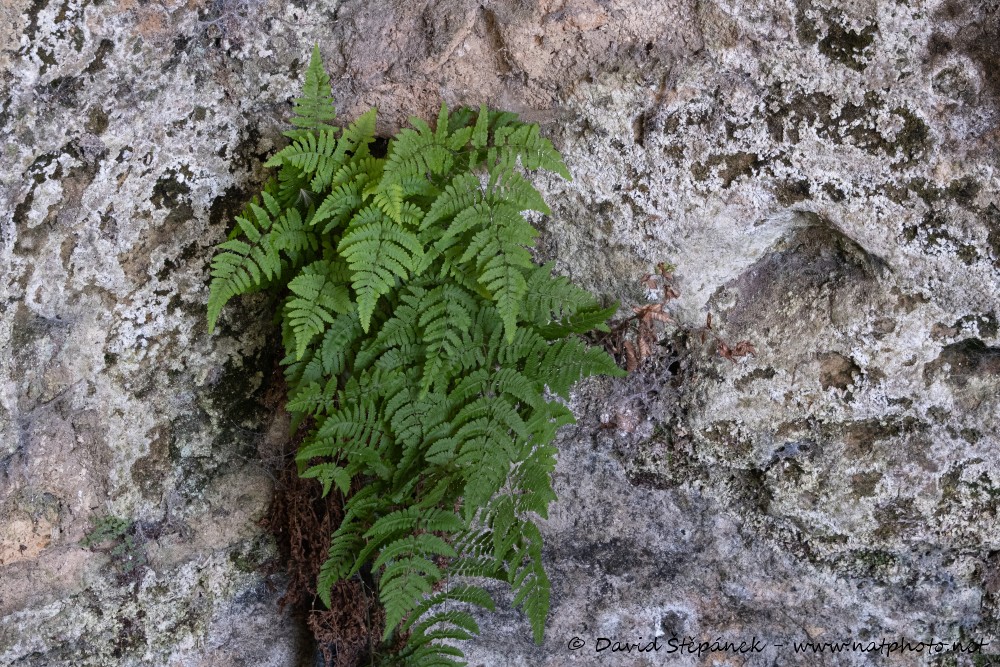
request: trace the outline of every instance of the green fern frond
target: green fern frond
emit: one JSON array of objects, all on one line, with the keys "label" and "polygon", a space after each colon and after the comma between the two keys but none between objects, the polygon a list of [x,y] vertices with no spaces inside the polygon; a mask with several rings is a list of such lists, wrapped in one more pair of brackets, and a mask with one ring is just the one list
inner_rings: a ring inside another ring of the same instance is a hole
[{"label": "green fern frond", "polygon": [[359,403],[345,406],[322,421],[316,433],[316,441],[334,440],[359,441],[373,448],[377,446],[384,433],[378,409],[373,403]]},{"label": "green fern frond", "polygon": [[392,634],[399,623],[418,607],[424,596],[431,593],[434,585],[442,576],[442,571],[428,559],[434,556],[453,557],[457,555],[453,548],[441,538],[432,534],[424,533],[399,539],[382,549],[372,568],[386,567],[379,580],[380,600],[386,612],[386,638]]},{"label": "green fern frond", "polygon": [[316,234],[308,228],[295,208],[289,208],[274,224],[270,233],[271,242],[275,248],[287,257],[292,268],[300,266],[310,259],[320,248],[319,240]]},{"label": "green fern frond", "polygon": [[490,505],[487,509],[484,522],[489,526],[493,549],[492,558],[497,562],[501,563],[506,562],[514,546],[521,539],[520,523],[518,519],[513,497],[506,495],[499,495]]},{"label": "green fern frond", "polygon": [[465,584],[457,584],[444,591],[439,592],[423,600],[414,608],[412,613],[400,627],[401,632],[407,632],[417,621],[422,619],[427,612],[446,603],[462,603],[476,606],[489,611],[495,611],[495,604],[490,595],[481,587]]},{"label": "green fern frond", "polygon": [[327,234],[343,225],[350,219],[351,215],[364,205],[365,199],[361,193],[368,176],[364,174],[360,174],[350,181],[339,184],[325,197],[320,205],[309,219],[309,226],[315,226],[325,222],[322,234]]},{"label": "green fern frond", "polygon": [[317,581],[317,594],[327,608],[332,608],[331,591],[336,583],[347,578],[347,573],[354,561],[354,555],[362,542],[359,534],[355,531],[343,530],[343,527],[334,534],[331,547],[327,553],[327,558],[321,567]]},{"label": "green fern frond", "polygon": [[285,381],[289,386],[289,394],[290,400],[298,389],[313,382],[318,383],[324,379],[324,375],[321,360],[314,355],[311,350],[307,351],[300,360],[295,354],[294,334],[288,326],[283,326],[283,340],[285,344],[286,356],[279,362],[285,367],[284,374]]},{"label": "green fern frond", "polygon": [[476,206],[478,232],[469,239],[465,252],[458,261],[463,263],[475,260],[479,283],[491,294],[503,321],[507,341],[512,341],[527,286],[522,270],[532,266],[531,255],[526,248],[532,244],[537,233],[521,216],[518,210],[503,203],[492,205],[485,204]]},{"label": "green fern frond", "polygon": [[539,326],[562,320],[578,311],[595,307],[597,303],[595,298],[588,292],[570,283],[568,279],[562,276],[553,276],[554,263],[550,262],[544,265],[531,268],[527,273],[528,288],[525,303],[525,318]]},{"label": "green fern frond", "polygon": [[585,333],[593,330],[604,331],[608,329],[606,322],[617,312],[618,306],[616,304],[608,308],[602,308],[598,307],[580,310],[564,318],[560,321],[545,325],[538,326],[536,330],[541,335],[548,340],[556,340],[575,333]]},{"label": "green fern frond", "polygon": [[336,383],[329,381],[324,384],[317,382],[309,382],[298,387],[290,396],[286,408],[289,412],[312,416],[318,416],[335,408],[335,399]]},{"label": "green fern frond", "polygon": [[336,116],[329,77],[326,73],[322,63],[321,55],[317,43],[314,47],[308,67],[305,74],[305,82],[302,95],[295,99],[291,124],[300,129],[287,131],[285,135],[295,140],[312,132],[332,128],[327,122],[334,120]]},{"label": "green fern frond", "polygon": [[384,413],[396,441],[405,449],[399,460],[400,468],[406,469],[418,458],[425,438],[437,426],[434,422],[446,418],[441,410],[435,410],[439,402],[426,399],[435,397],[414,398],[412,390],[408,388],[386,401],[384,408]]},{"label": "green fern frond", "polygon": [[400,627],[401,632],[409,632],[410,636],[406,646],[398,656],[401,665],[425,667],[431,665],[465,665],[450,658],[463,657],[461,651],[439,641],[444,640],[459,641],[469,639],[479,634],[479,626],[472,614],[458,608],[432,614],[426,612],[447,603],[462,603],[474,605],[492,611],[495,607],[489,595],[480,588],[472,586],[457,586],[425,598],[407,617]]},{"label": "green fern frond", "polygon": [[368,368],[374,364],[389,351],[400,348],[411,350],[418,340],[419,335],[416,325],[417,311],[413,304],[406,302],[406,292],[400,302],[393,311],[393,316],[385,321],[374,338],[369,338],[356,357],[354,363],[355,369],[360,371]]},{"label": "green fern frond", "polygon": [[522,525],[524,546],[519,553],[521,564],[517,569],[511,571],[513,575],[511,583],[516,592],[514,599],[515,606],[521,606],[528,618],[532,627],[535,643],[542,644],[545,621],[548,614],[550,583],[543,566],[541,549],[542,537],[534,523],[526,522]]},{"label": "green fern frond", "polygon": [[268,288],[289,289],[281,311],[282,359],[294,424],[310,423],[295,458],[301,477],[318,481],[324,496],[337,489],[344,497],[344,518],[334,534],[317,582],[318,597],[329,607],[332,587],[339,581],[371,572],[386,615],[385,643],[375,651],[398,650],[383,663],[411,667],[462,666],[459,644],[480,632],[475,617],[464,605],[494,609],[490,595],[460,577],[484,577],[510,584],[539,642],[548,610],[550,585],[542,563],[541,535],[534,521],[545,516],[552,501],[556,430],[574,421],[572,412],[547,392],[566,398],[573,383],[592,374],[622,375],[606,352],[589,348],[573,336],[602,326],[615,308],[602,308],[595,298],[532,260],[531,250],[538,233],[524,216],[527,211],[550,213],[547,204],[525,175],[539,168],[570,177],[558,153],[538,128],[502,111],[441,108],[434,129],[417,118],[390,141],[386,158],[373,157],[368,146],[375,140],[376,112],[372,109],[342,130],[336,128],[330,86],[316,48],[310,62],[302,95],[296,99],[291,142],[266,163],[279,171],[243,210],[212,262],[208,312],[211,331],[224,305],[236,295]]},{"label": "green fern frond", "polygon": [[486,106],[482,105],[475,124],[471,137],[472,146],[477,149],[485,148],[488,142],[489,136],[489,112]]},{"label": "green fern frond", "polygon": [[[421,223],[421,231],[426,229],[442,221],[446,221],[453,218],[459,212],[470,208],[482,199],[483,195],[479,178],[472,172],[461,172],[453,177],[433,203]],[[460,229],[445,236],[452,237],[465,230]]]},{"label": "green fern frond", "polygon": [[287,163],[282,165],[278,173],[277,184],[275,196],[283,208],[301,207],[301,209],[306,209],[313,204],[314,193],[310,190],[309,185],[311,178],[293,165]]},{"label": "green fern frond", "polygon": [[505,366],[513,366],[521,369],[522,374],[536,382],[540,386],[544,386],[545,377],[541,362],[550,345],[548,341],[533,328],[519,327],[510,344],[499,347],[496,351],[498,362]]},{"label": "green fern frond", "polygon": [[[471,613],[459,610],[452,610],[435,614],[423,619],[413,627],[412,633],[414,637],[412,641],[414,645],[419,646],[436,639],[470,639],[474,636],[479,634],[479,627]],[[428,630],[435,625],[448,624],[464,632],[458,635],[429,634]]]},{"label": "green fern frond", "polygon": [[395,540],[383,548],[372,566],[375,570],[412,554],[418,554],[424,556],[436,556],[453,557],[457,555],[453,548],[439,536],[428,533],[422,533],[418,535],[411,535]]},{"label": "green fern frond", "polygon": [[391,535],[402,532],[412,532],[416,530],[431,532],[456,532],[464,529],[464,523],[461,518],[450,511],[439,508],[423,509],[415,507],[410,507],[381,516],[365,534],[365,538],[375,538],[386,535]]},{"label": "green fern frond", "polygon": [[374,107],[360,116],[345,129],[337,148],[337,157],[346,158],[349,153],[353,162],[363,163],[370,155],[369,146],[375,139],[377,111]]},{"label": "green fern frond", "polygon": [[[557,499],[550,479],[555,469],[557,449],[544,440],[539,440],[540,444],[533,447],[530,454],[522,459],[511,476],[513,487],[519,491],[516,501],[517,511],[522,513],[529,512],[547,518],[549,504]],[[536,440],[540,439],[536,431]]]},{"label": "green fern frond", "polygon": [[447,107],[442,105],[437,131],[433,131],[425,122],[418,118],[411,117],[410,121],[415,129],[402,129],[392,143],[387,158],[383,184],[383,188],[411,177],[436,177],[449,173],[455,164],[455,154],[468,140],[468,135],[453,137],[448,134]]},{"label": "green fern frond", "polygon": [[374,484],[362,489],[349,498],[344,509],[344,515],[341,524],[331,537],[331,545],[328,551],[327,558],[320,570],[317,586],[318,595],[327,607],[331,608],[330,592],[335,583],[348,577],[356,558],[356,554],[364,544],[363,527],[375,512],[380,504],[380,488]]}]

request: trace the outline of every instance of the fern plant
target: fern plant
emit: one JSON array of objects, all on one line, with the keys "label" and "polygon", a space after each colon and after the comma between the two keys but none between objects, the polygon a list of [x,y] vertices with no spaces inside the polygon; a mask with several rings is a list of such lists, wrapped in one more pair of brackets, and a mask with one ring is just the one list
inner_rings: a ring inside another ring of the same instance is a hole
[{"label": "fern plant", "polygon": [[319,480],[326,495],[335,489],[345,497],[345,512],[319,576],[319,595],[328,607],[334,582],[370,571],[386,614],[385,644],[405,647],[386,661],[423,667],[465,664],[456,643],[480,631],[467,605],[494,609],[493,599],[467,577],[487,577],[510,584],[540,643],[549,604],[549,582],[542,564],[542,536],[535,522],[555,498],[551,482],[556,452],[551,443],[558,428],[575,420],[563,403],[575,381],[594,374],[623,375],[605,351],[588,347],[575,335],[600,327],[616,311],[533,261],[530,251],[537,233],[522,214],[550,210],[524,175],[541,168],[571,178],[553,144],[511,113],[442,108],[435,128],[416,118],[390,142],[385,158],[371,156],[376,120],[374,108],[343,130],[329,124],[334,118],[333,100],[317,47],[308,68],[303,95],[296,99],[289,144],[266,163],[279,171],[242,213],[212,262],[208,320],[211,332],[224,305],[237,295],[264,289],[288,289],[281,311],[290,412],[311,428],[296,457],[302,476]]}]

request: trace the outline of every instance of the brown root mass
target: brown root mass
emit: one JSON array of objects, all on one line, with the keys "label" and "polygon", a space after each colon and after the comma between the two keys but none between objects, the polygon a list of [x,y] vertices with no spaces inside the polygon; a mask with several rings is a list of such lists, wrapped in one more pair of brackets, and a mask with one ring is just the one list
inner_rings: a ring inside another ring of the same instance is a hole
[{"label": "brown root mass", "polygon": [[359,577],[336,583],[331,592],[331,608],[327,610],[317,595],[317,577],[330,545],[331,537],[343,518],[343,497],[336,490],[323,499],[319,483],[312,479],[299,478],[294,462],[290,462],[279,474],[278,483],[272,505],[263,525],[274,534],[286,560],[289,580],[287,591],[279,601],[282,609],[289,606],[303,614],[323,656],[325,667],[356,667],[369,661],[384,627],[384,613],[371,590]]}]

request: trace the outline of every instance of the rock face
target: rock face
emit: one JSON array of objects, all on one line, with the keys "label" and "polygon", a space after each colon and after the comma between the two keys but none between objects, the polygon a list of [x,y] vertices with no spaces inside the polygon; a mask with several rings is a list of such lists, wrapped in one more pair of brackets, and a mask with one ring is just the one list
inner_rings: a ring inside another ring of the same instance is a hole
[{"label": "rock face", "polygon": [[[563,153],[576,180],[540,179],[554,214],[542,220],[540,255],[583,286],[634,307],[654,298],[639,281],[659,261],[673,262],[679,292],[660,345],[628,379],[581,385],[573,407],[581,422],[562,433],[556,504],[545,526],[553,599],[547,641],[535,647],[523,617],[508,610],[483,619],[483,636],[468,647],[472,665],[677,664],[817,664],[791,646],[794,641],[980,641],[986,654],[1000,654],[1000,183],[1000,4],[994,0],[764,0],[367,2],[11,0],[0,7],[0,415],[0,665],[309,665],[312,650],[299,622],[276,608],[284,580],[267,572],[276,547],[258,524],[274,491],[270,470],[287,441],[267,298],[246,299],[226,309],[218,335],[206,334],[207,267],[235,211],[263,180],[262,162],[278,145],[311,45],[320,43],[345,120],[376,104],[387,136],[414,115],[432,119],[440,102],[505,107],[539,123]],[[659,637],[761,641],[766,647],[753,655],[596,652],[598,637],[633,643]],[[718,355],[716,339],[751,341],[758,354],[731,362]],[[858,651],[831,657],[829,664],[880,664],[886,657]],[[928,656],[896,652],[892,664],[924,664]]]}]

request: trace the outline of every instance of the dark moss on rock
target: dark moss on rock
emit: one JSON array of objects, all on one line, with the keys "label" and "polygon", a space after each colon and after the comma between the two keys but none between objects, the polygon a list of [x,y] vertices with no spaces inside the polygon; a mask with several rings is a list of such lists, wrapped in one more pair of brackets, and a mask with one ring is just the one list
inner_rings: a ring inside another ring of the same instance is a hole
[{"label": "dark moss on rock", "polygon": [[[942,57],[957,51],[966,55],[977,65],[994,105],[1000,104],[1000,10],[1000,4],[995,0],[952,0],[942,5],[935,17],[938,21],[952,23],[951,29],[935,31],[928,39],[928,52],[934,57]],[[960,95],[966,91],[959,90]]]},{"label": "dark moss on rock", "polygon": [[982,220],[986,227],[987,231],[987,243],[991,252],[994,267],[1000,268],[1000,208],[994,203],[990,203],[983,212],[982,216]]},{"label": "dark moss on rock", "polygon": [[841,202],[846,199],[846,195],[843,190],[832,183],[827,182],[823,184],[822,189],[830,198],[833,202]]},{"label": "dark moss on rock", "polygon": [[981,259],[980,251],[972,244],[957,237],[951,230],[956,228],[950,215],[943,211],[934,208],[924,214],[922,221],[918,224],[908,226],[903,229],[903,237],[906,241],[918,243],[930,253],[939,253],[942,249],[952,252],[966,265],[970,265]]},{"label": "dark moss on rock", "polygon": [[275,378],[280,351],[277,345],[264,345],[253,354],[243,358],[240,363],[230,360],[221,371],[216,381],[208,388],[201,402],[207,412],[206,417],[217,423],[212,429],[214,436],[213,450],[218,451],[224,458],[235,455],[251,458],[256,456],[256,445],[264,426],[267,412],[263,402],[271,381]]},{"label": "dark moss on rock", "polygon": [[872,497],[876,495],[876,490],[879,483],[883,477],[882,473],[875,471],[855,473],[851,478],[851,491],[855,498]]},{"label": "dark moss on rock", "polygon": [[[933,144],[928,125],[911,110],[905,107],[888,109],[884,98],[876,92],[869,91],[860,103],[846,102],[826,93],[797,90],[785,91],[780,87],[772,87],[765,99],[766,108],[775,110],[769,113],[767,122],[768,132],[776,140],[795,144],[800,141],[802,128],[811,127],[819,137],[836,145],[852,145],[872,155],[890,157],[894,168],[899,169],[913,164],[925,155]],[[889,113],[898,117],[902,128],[893,135],[887,137],[879,128],[879,115]]]},{"label": "dark moss on rock", "polygon": [[274,556],[273,538],[266,534],[260,534],[241,542],[230,552],[229,560],[237,570],[247,573],[257,572],[269,564]]},{"label": "dark moss on rock", "polygon": [[[182,198],[190,193],[190,188],[184,181],[193,175],[186,166],[182,166],[179,170],[170,168],[158,179],[152,190],[151,203],[158,208],[165,208],[174,209],[180,204]],[[177,178],[181,175],[185,178]]]},{"label": "dark moss on rock", "polygon": [[94,75],[102,71],[106,68],[106,59],[114,50],[114,43],[111,39],[103,38],[100,42],[96,51],[93,59],[84,70],[85,73]]},{"label": "dark moss on rock", "polygon": [[88,111],[87,121],[84,126],[87,132],[97,135],[102,135],[107,128],[109,123],[109,118],[106,112],[98,105],[92,105]]},{"label": "dark moss on rock", "polygon": [[844,446],[844,455],[849,459],[856,459],[875,452],[879,442],[887,441],[912,440],[915,435],[927,432],[929,425],[913,416],[905,415],[893,415],[887,417],[849,422],[830,426],[829,437],[840,439]]},{"label": "dark moss on rock", "polygon": [[894,581],[898,570],[901,564],[899,555],[890,551],[871,548],[864,548],[860,549],[853,549],[837,555],[828,561],[829,566],[836,572],[854,579],[869,579],[878,582],[890,583]]},{"label": "dark moss on rock", "polygon": [[71,324],[60,317],[40,317],[20,301],[14,311],[9,343],[14,372],[20,377],[25,377],[44,370],[53,354],[53,350],[59,350],[65,343]]},{"label": "dark moss on rock", "polygon": [[[33,41],[39,29],[39,14],[48,6],[49,0],[31,0],[31,3],[26,13],[29,19],[24,34],[29,44]],[[24,54],[23,48],[20,54]]]},{"label": "dark moss on rock", "polygon": [[235,216],[239,214],[245,204],[250,198],[249,191],[237,185],[231,185],[212,200],[209,210],[209,226],[213,228],[222,225],[228,227],[232,226]]},{"label": "dark moss on rock", "polygon": [[868,25],[860,31],[846,28],[837,22],[831,21],[826,34],[820,41],[818,47],[821,54],[845,66],[860,72],[865,70],[878,28],[876,24]]},{"label": "dark moss on rock", "polygon": [[896,135],[887,153],[899,160],[893,165],[898,168],[908,166],[925,156],[932,145],[930,130],[927,123],[910,110],[903,107],[897,107],[891,111],[905,121],[903,127]]},{"label": "dark moss on rock", "polygon": [[[982,184],[971,176],[965,176],[951,181],[945,186],[936,183],[922,176],[918,176],[906,181],[906,189],[918,197],[927,205],[932,207],[936,204],[953,201],[964,209],[975,211],[976,198],[982,189]],[[898,203],[903,203],[904,199],[900,198]]]},{"label": "dark moss on rock", "polygon": [[970,74],[962,68],[954,66],[944,68],[935,74],[932,81],[932,89],[937,94],[955,101],[967,104],[974,104],[977,99],[977,87]]},{"label": "dark moss on rock", "polygon": [[730,420],[712,422],[708,427],[702,430],[699,434],[704,440],[721,446],[725,451],[730,452],[734,458],[741,458],[753,453],[754,440],[737,422]]},{"label": "dark moss on rock", "polygon": [[694,163],[691,168],[693,177],[699,181],[707,180],[715,171],[715,167],[721,167],[716,174],[722,181],[723,188],[728,188],[737,179],[742,176],[750,176],[758,173],[764,162],[758,154],[740,151],[732,154],[711,156],[703,163]]},{"label": "dark moss on rock", "polygon": [[808,16],[807,12],[812,8],[812,4],[811,0],[794,0],[795,8],[795,15],[794,20],[795,24],[796,34],[800,42],[808,45],[816,43],[819,38],[820,31],[815,21]]},{"label": "dark moss on rock", "polygon": [[730,474],[727,487],[736,504],[742,507],[750,508],[761,514],[767,514],[774,499],[774,492],[767,482],[766,472],[757,468],[742,470],[735,470]]},{"label": "dark moss on rock", "polygon": [[137,459],[131,468],[131,476],[143,498],[148,500],[159,501],[165,484],[168,480],[167,476],[171,469],[170,452],[170,446],[172,435],[170,427],[158,427],[151,435],[148,454]]},{"label": "dark moss on rock", "polygon": [[44,102],[54,103],[67,108],[75,108],[79,106],[79,100],[78,96],[84,86],[84,82],[79,76],[65,75],[54,78],[48,82],[39,86],[37,90],[40,97]]},{"label": "dark moss on rock", "polygon": [[797,179],[783,182],[776,187],[776,197],[779,203],[785,206],[792,206],[792,205],[810,198],[811,186],[809,179]]},{"label": "dark moss on rock", "polygon": [[980,313],[967,315],[955,321],[952,327],[956,332],[980,338],[995,338],[998,333],[998,319],[995,312],[991,311],[986,313]]},{"label": "dark moss on rock", "polygon": [[924,374],[928,382],[939,376],[950,384],[963,387],[971,380],[986,379],[1000,380],[1000,347],[987,346],[980,338],[969,338],[944,347],[937,359],[927,365]]},{"label": "dark moss on rock", "polygon": [[820,364],[819,379],[822,390],[833,388],[845,390],[855,382],[855,378],[860,375],[861,369],[851,358],[835,352],[828,352],[817,355]]},{"label": "dark moss on rock", "polygon": [[734,385],[738,390],[743,391],[750,387],[753,382],[760,380],[768,380],[774,378],[777,374],[773,368],[757,368],[749,373],[738,378],[734,381]]}]

